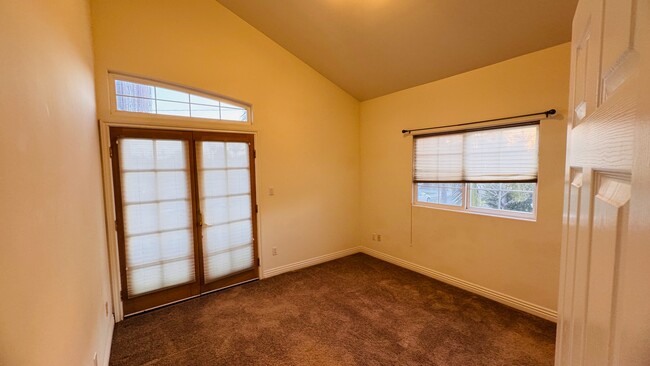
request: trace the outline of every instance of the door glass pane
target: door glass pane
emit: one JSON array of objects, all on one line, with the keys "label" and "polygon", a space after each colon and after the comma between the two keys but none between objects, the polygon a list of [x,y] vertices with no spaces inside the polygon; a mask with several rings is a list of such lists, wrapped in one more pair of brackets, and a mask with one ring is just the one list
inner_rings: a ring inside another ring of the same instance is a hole
[{"label": "door glass pane", "polygon": [[124,138],[119,140],[122,192],[128,296],[134,296],[177,285],[193,282],[195,277],[189,176],[188,142],[179,140],[164,140]]},{"label": "door glass pane", "polygon": [[226,142],[198,141],[197,146],[197,157],[200,203],[203,220],[202,228],[204,273],[206,283],[253,267],[254,262],[251,191],[249,159],[249,144],[242,142]]}]

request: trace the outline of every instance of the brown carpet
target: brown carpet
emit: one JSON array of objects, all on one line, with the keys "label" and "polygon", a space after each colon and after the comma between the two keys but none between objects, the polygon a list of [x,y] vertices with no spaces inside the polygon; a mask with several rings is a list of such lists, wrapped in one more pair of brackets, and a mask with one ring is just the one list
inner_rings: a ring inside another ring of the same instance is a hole
[{"label": "brown carpet", "polygon": [[130,318],[115,326],[110,365],[370,365],[553,365],[555,324],[513,309],[363,254],[357,254],[345,258],[222,291]]}]

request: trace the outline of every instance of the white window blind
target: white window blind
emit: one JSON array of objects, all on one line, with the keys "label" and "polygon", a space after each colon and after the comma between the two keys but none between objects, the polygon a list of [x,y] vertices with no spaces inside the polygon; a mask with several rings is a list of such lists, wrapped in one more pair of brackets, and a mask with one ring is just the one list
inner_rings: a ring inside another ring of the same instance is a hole
[{"label": "white window blind", "polygon": [[200,204],[203,215],[202,229],[203,235],[203,249],[204,275],[207,282],[249,269],[254,266],[254,259],[251,185],[250,181],[249,144],[242,142],[227,142],[199,141],[196,146],[199,175]]},{"label": "white window blind", "polygon": [[539,122],[499,128],[474,130],[456,133],[445,133],[434,135],[415,136],[414,141],[414,175],[413,179],[415,183],[439,182],[536,182],[538,174],[538,134]]},{"label": "white window blind", "polygon": [[186,141],[124,138],[119,140],[122,182],[121,186],[124,209],[124,223],[128,296],[140,295],[164,288],[195,281],[195,277],[190,195],[188,145]]}]

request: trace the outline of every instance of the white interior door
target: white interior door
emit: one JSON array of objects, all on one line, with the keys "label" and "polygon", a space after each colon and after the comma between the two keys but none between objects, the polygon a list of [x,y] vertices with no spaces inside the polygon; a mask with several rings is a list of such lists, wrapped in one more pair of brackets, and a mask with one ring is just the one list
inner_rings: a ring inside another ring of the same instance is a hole
[{"label": "white interior door", "polygon": [[573,23],[571,87],[564,221],[556,365],[650,365],[650,349],[647,343],[650,338],[650,312],[648,308],[650,280],[650,177],[650,139],[647,100],[650,89],[646,74],[650,72],[648,0],[580,0]]}]

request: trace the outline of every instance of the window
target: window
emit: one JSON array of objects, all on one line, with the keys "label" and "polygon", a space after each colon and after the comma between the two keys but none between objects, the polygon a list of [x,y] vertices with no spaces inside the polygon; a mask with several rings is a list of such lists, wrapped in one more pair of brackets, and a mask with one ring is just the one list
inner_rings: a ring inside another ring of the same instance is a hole
[{"label": "window", "polygon": [[417,183],[415,191],[417,196],[416,203],[420,205],[454,209],[505,216],[513,216],[527,218],[533,218],[535,213],[536,193],[536,183],[472,183],[468,184],[458,183]]},{"label": "window", "polygon": [[186,118],[215,120],[244,123],[249,122],[250,114],[250,106],[218,96],[191,90],[168,84],[116,74],[110,74],[112,82],[112,110],[117,113],[143,113]]},{"label": "window", "polygon": [[538,164],[538,121],[504,127],[480,129],[414,136],[414,198],[415,204],[426,206],[531,219],[535,217]]},{"label": "window", "polygon": [[455,183],[417,183],[417,190],[418,194],[417,199],[418,202],[423,202],[455,206],[461,206],[463,201],[463,184]]},{"label": "window", "polygon": [[532,183],[473,183],[468,185],[469,193],[469,198],[468,203],[471,208],[495,210],[528,213],[532,214],[534,211],[534,201],[536,184]]}]

